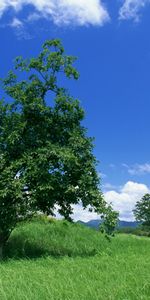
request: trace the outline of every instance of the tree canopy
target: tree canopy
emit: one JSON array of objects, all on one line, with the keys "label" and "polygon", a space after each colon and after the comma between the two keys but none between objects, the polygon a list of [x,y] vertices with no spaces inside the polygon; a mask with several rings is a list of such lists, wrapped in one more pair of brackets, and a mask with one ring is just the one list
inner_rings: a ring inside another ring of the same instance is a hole
[{"label": "tree canopy", "polygon": [[150,194],[145,194],[140,201],[137,201],[134,211],[133,210],[136,220],[142,222],[142,223],[144,226],[148,226],[150,229]]},{"label": "tree canopy", "polygon": [[[9,101],[1,100],[0,105],[0,245],[6,242],[8,237],[18,221],[28,218],[36,212],[42,212],[53,216],[56,205],[60,214],[70,221],[72,212],[72,205],[81,202],[84,208],[89,206],[101,215],[107,215],[107,224],[112,211],[111,206],[107,206],[99,187],[100,182],[96,169],[97,162],[93,154],[93,140],[87,136],[87,132],[82,123],[84,116],[84,112],[78,100],[71,97],[66,89],[59,85],[62,76],[69,78],[78,79],[79,75],[77,71],[73,66],[75,58],[71,56],[66,56],[60,40],[51,40],[45,42],[39,55],[35,58],[25,60],[21,57],[17,57],[15,63],[15,70],[9,72],[7,78],[3,80],[3,88],[5,92],[9,97]],[[118,215],[114,215],[113,220]]]}]

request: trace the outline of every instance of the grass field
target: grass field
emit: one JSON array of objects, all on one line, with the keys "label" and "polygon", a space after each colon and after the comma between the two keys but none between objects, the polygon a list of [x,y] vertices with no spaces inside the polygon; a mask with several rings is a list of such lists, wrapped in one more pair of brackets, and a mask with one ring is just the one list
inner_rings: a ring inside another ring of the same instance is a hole
[{"label": "grass field", "polygon": [[145,300],[150,299],[150,238],[145,238],[120,234],[113,238],[111,242],[105,239],[100,233],[77,224],[71,224],[61,221],[50,222],[44,221],[35,221],[30,223],[19,226],[13,233],[5,250],[7,256],[4,261],[0,263],[0,299],[5,300],[47,300],[111,300],[136,300],[141,299]]}]

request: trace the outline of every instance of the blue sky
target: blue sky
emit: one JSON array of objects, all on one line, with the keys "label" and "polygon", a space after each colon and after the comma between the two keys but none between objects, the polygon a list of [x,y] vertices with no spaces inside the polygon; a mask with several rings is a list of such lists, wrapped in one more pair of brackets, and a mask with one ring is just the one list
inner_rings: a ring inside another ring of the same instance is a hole
[{"label": "blue sky", "polygon": [[[0,31],[1,39],[0,62],[1,66],[0,77],[4,77],[12,66],[12,61],[17,56],[31,57],[39,53],[42,44],[46,39],[57,38],[61,39],[67,53],[78,57],[76,64],[81,76],[77,82],[65,82],[71,94],[79,99],[86,112],[86,119],[84,123],[88,130],[88,134],[95,137],[95,148],[94,153],[99,161],[98,170],[102,178],[102,187],[106,200],[113,203],[115,209],[120,210],[120,218],[128,220],[133,219],[132,210],[136,201],[149,191],[150,183],[150,141],[149,136],[150,120],[149,116],[150,108],[150,41],[149,37],[150,25],[150,0],[116,0],[112,1],[106,0],[102,1],[96,0],[50,0],[0,0]],[[79,208],[75,211],[76,219],[82,218],[84,220],[97,217],[93,214],[89,216],[88,212],[82,213]]]}]

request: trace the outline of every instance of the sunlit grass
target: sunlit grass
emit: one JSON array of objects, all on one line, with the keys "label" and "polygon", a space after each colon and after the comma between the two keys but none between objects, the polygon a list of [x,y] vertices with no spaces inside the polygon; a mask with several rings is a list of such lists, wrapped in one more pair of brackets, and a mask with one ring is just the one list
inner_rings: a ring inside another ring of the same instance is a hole
[{"label": "sunlit grass", "polygon": [[118,300],[125,300],[150,299],[150,239],[127,235],[118,235],[109,242],[99,233],[95,231],[76,224],[71,225],[60,221],[49,223],[36,222],[21,226],[13,233],[6,250],[9,257],[15,256],[15,258],[8,258],[0,264],[0,299],[29,300],[42,300],[46,299],[55,300]]}]

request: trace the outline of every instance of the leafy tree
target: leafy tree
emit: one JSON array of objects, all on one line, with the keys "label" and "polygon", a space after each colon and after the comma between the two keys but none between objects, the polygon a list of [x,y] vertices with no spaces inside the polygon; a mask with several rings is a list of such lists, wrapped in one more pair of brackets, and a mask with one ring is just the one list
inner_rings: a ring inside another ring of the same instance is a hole
[{"label": "leafy tree", "polygon": [[[0,247],[2,248],[8,239],[12,231],[18,222],[31,216],[36,212],[42,212],[53,216],[56,204],[60,214],[70,221],[72,212],[72,204],[76,204],[81,201],[84,208],[90,205],[98,214],[108,215],[108,209],[99,188],[99,178],[96,171],[96,160],[92,153],[93,147],[92,139],[87,136],[86,130],[81,123],[84,118],[84,112],[80,105],[79,101],[70,97],[67,91],[59,85],[61,74],[68,78],[78,79],[79,75],[73,65],[75,57],[65,55],[64,50],[59,40],[51,40],[44,43],[41,53],[36,58],[32,58],[28,60],[23,60],[21,56],[16,59],[15,66],[16,71],[10,71],[7,77],[3,82],[3,87],[6,94],[10,97],[11,101],[1,101],[0,106]],[[51,101],[49,106],[47,101]],[[21,80],[19,73],[21,71]]]},{"label": "leafy tree", "polygon": [[134,210],[133,210],[135,217],[137,221],[141,221],[144,226],[148,226],[150,229],[150,194],[145,194],[140,201],[137,202]]},{"label": "leafy tree", "polygon": [[102,214],[102,219],[104,219],[101,225],[100,224],[100,228],[101,232],[104,232],[109,239],[110,240],[109,236],[113,234],[116,228],[118,219],[118,212],[117,212],[113,210],[111,205],[108,205],[106,210],[108,211],[103,215]]}]

